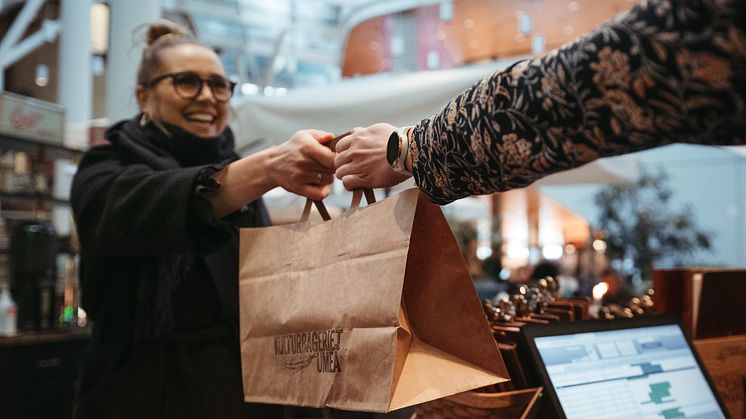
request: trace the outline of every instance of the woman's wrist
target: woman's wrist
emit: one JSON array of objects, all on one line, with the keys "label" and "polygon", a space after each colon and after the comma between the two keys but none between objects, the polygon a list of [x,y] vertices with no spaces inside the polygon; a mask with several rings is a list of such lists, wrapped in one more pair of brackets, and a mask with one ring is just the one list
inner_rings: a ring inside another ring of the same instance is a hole
[{"label": "woman's wrist", "polygon": [[221,186],[219,190],[206,196],[212,201],[214,215],[220,218],[237,210],[246,204],[255,200],[276,186],[271,179],[272,149],[268,149],[228,164],[224,169],[212,176]]},{"label": "woman's wrist", "polygon": [[278,164],[282,163],[280,153],[279,146],[272,146],[248,157],[255,157],[259,159],[256,167],[259,168],[258,173],[253,174],[257,177],[257,181],[265,190],[265,192],[279,186],[279,182],[274,177]]}]

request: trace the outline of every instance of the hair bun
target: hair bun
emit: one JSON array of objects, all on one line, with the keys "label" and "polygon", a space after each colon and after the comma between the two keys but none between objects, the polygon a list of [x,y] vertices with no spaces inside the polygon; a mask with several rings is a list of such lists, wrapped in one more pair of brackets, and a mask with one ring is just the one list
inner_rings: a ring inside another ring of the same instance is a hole
[{"label": "hair bun", "polygon": [[165,36],[174,36],[193,37],[192,33],[184,27],[178,24],[168,20],[160,19],[148,25],[146,36],[146,41],[148,46],[152,45],[159,39]]}]

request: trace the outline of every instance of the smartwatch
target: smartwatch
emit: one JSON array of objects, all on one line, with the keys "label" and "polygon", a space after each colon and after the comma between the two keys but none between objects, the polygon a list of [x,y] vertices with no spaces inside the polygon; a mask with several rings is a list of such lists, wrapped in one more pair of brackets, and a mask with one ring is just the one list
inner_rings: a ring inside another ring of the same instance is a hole
[{"label": "smartwatch", "polygon": [[407,126],[398,129],[392,132],[388,140],[386,152],[387,161],[391,167],[396,173],[408,176],[412,176],[412,172],[406,169],[405,164],[409,150],[409,141],[407,133],[411,126]]}]

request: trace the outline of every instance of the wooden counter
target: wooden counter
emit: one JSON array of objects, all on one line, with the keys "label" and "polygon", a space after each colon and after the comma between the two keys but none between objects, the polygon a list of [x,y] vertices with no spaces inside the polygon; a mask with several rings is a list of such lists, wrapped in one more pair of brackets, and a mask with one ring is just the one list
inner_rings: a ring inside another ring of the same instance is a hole
[{"label": "wooden counter", "polygon": [[79,363],[90,338],[90,332],[87,328],[70,330],[29,333],[24,333],[11,337],[0,337],[0,418],[14,419],[19,418],[58,418],[65,419],[72,418],[73,402],[77,383]]},{"label": "wooden counter", "polygon": [[732,418],[746,418],[746,412],[744,405],[746,378],[746,335],[735,335],[726,337],[694,340],[694,345],[711,378]]}]

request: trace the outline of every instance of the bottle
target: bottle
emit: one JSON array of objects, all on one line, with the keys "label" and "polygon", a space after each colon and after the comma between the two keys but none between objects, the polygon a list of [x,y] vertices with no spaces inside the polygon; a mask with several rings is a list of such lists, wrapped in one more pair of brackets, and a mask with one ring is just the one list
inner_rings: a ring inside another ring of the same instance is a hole
[{"label": "bottle", "polygon": [[14,158],[14,167],[12,187],[12,192],[19,193],[34,193],[34,183],[31,174],[29,154],[22,152],[16,152]]},{"label": "bottle", "polygon": [[[12,324],[8,324],[8,314],[7,310],[15,305],[10,297],[10,293],[8,290],[10,283],[10,267],[8,257],[9,240],[6,233],[5,222],[0,209],[0,290],[2,290],[0,297],[0,335],[5,335],[11,325],[14,333],[17,329],[17,310],[13,307],[12,314]],[[6,292],[8,301],[13,304],[6,303]]]},{"label": "bottle", "polygon": [[0,151],[0,192],[12,192],[13,188],[13,181],[14,177],[13,173],[14,165],[14,155],[12,151]]},{"label": "bottle", "polygon": [[2,290],[0,293],[0,336],[14,336],[17,332],[17,308],[15,303],[12,298],[7,286],[3,286]]}]

